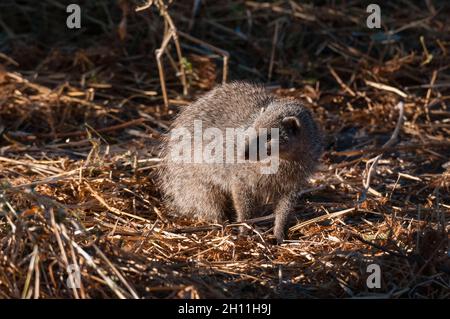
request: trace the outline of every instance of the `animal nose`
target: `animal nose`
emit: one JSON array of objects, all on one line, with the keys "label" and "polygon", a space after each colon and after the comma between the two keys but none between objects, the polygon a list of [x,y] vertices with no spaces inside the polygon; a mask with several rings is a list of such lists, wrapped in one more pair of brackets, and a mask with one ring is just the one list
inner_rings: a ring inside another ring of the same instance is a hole
[{"label": "animal nose", "polygon": [[266,144],[266,152],[267,156],[271,156],[272,155],[271,152],[272,151],[271,148],[271,142],[273,141],[269,140],[268,140]]},{"label": "animal nose", "polygon": [[249,159],[249,146],[247,143],[245,146],[244,157],[244,158],[247,162]]},{"label": "animal nose", "polygon": [[[255,143],[256,148],[251,150],[253,152],[255,152],[252,159],[254,162],[255,158],[255,154],[256,156],[256,161],[260,161],[268,156],[270,157],[271,155],[271,144],[270,140],[265,143],[262,150],[261,148],[260,150],[259,140],[258,138],[256,145]],[[250,160],[250,148],[249,144],[246,144],[245,147],[244,154],[244,158],[247,162],[248,161]],[[263,154],[260,154],[261,151],[263,151]]]}]

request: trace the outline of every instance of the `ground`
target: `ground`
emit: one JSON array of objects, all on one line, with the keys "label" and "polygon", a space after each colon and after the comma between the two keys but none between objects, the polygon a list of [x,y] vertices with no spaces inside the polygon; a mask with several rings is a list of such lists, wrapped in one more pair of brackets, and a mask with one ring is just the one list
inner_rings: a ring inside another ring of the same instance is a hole
[{"label": "ground", "polygon": [[[163,59],[169,108],[165,108],[154,51],[161,45],[165,10],[154,6],[136,13],[133,1],[100,1],[83,3],[83,30],[66,30],[63,6],[47,0],[38,5],[9,3],[9,14],[0,13],[3,26],[0,67],[0,298],[305,298],[330,297],[449,298],[450,272],[449,246],[450,192],[450,128],[448,103],[450,94],[450,30],[446,19],[450,10],[446,1],[382,5],[382,29],[366,28],[366,7],[359,2],[339,6],[330,1],[302,4],[293,2],[261,3],[249,1],[229,1],[201,4],[197,9],[187,2],[175,1],[167,10],[178,29],[204,42],[179,37],[183,57],[179,65],[173,41]],[[178,110],[223,80],[223,53],[229,54],[228,79],[244,79],[265,83],[275,94],[298,98],[311,108],[325,134],[325,150],[318,172],[311,178],[310,187],[302,193],[285,244],[273,245],[270,217],[251,224],[254,230],[249,236],[237,237],[234,224],[215,225],[171,217],[155,184],[155,170],[159,164],[158,145]],[[371,286],[372,264],[380,266],[380,288]],[[71,269],[80,270],[79,289],[68,280]],[[182,74],[184,70],[188,91],[183,93]],[[211,44],[223,51],[212,51]]]}]

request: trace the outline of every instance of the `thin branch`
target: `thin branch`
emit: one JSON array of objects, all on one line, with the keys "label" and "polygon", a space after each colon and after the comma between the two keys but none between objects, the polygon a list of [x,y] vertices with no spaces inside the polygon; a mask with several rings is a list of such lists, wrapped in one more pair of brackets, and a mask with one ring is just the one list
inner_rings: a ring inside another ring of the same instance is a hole
[{"label": "thin branch", "polygon": [[[366,162],[366,172],[367,170],[367,166],[372,163],[370,167],[367,172],[365,180],[363,180],[363,184],[364,188],[361,201],[365,201],[368,189],[369,191],[371,178],[375,169],[376,169],[377,165],[383,154],[384,153],[380,153],[380,154]],[[387,148],[392,146],[396,141],[398,137],[401,128],[403,124],[404,106],[404,102],[399,102],[395,108],[399,110],[399,114],[397,123],[393,133],[390,138],[381,148]]]}]

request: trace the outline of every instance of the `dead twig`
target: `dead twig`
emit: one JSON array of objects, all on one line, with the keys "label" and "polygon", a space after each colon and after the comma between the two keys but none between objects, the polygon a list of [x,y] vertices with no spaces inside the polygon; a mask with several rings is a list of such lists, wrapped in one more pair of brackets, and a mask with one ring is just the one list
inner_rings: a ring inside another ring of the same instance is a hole
[{"label": "dead twig", "polygon": [[[360,201],[365,201],[367,197],[366,194],[370,187],[370,183],[372,175],[377,165],[383,154],[384,153],[380,153],[380,154],[366,162],[366,176],[363,182],[364,189],[362,193]],[[399,102],[395,108],[399,110],[398,120],[395,128],[389,140],[384,144],[382,148],[387,148],[393,145],[396,141],[403,123],[404,110],[404,106],[403,102]],[[367,167],[371,164],[370,168]]]}]

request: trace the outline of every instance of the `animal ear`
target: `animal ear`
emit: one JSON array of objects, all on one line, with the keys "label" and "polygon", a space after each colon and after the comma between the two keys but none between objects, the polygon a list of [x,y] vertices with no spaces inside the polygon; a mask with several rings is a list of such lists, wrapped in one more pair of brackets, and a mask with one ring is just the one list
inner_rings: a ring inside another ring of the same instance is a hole
[{"label": "animal ear", "polygon": [[301,126],[300,122],[298,118],[294,116],[291,116],[283,118],[282,123],[283,126],[289,133],[293,134],[297,134],[300,130],[300,126]]}]

